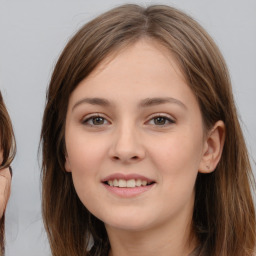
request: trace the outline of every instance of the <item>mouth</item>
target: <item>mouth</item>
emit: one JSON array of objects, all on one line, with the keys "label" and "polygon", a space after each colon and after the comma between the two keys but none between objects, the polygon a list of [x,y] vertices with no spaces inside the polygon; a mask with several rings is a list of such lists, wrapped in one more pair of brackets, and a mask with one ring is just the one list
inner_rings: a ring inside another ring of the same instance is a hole
[{"label": "mouth", "polygon": [[106,177],[101,181],[105,188],[112,193],[113,193],[118,196],[128,198],[140,195],[141,194],[152,189],[156,183],[157,182],[153,180],[141,175],[135,174],[126,174],[116,173]]},{"label": "mouth", "polygon": [[155,183],[154,181],[150,181],[143,179],[127,179],[129,180],[123,179],[111,179],[106,181],[103,183],[111,187],[128,188],[142,187],[149,186]]}]

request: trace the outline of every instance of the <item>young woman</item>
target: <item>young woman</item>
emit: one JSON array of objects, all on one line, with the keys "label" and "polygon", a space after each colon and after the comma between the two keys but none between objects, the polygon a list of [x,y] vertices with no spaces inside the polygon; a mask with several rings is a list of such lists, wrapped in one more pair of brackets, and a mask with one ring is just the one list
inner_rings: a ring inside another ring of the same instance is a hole
[{"label": "young woman", "polygon": [[2,96],[0,91],[0,255],[4,255],[4,214],[7,202],[10,194],[11,176],[11,169],[10,164],[14,158],[15,150],[15,144],[13,131],[10,119],[4,103]]},{"label": "young woman", "polygon": [[251,191],[254,184],[246,147],[238,120],[227,69],[222,56],[212,39],[199,24],[182,12],[167,6],[152,6],[145,8],[135,5],[124,5],[105,13],[82,27],[66,46],[57,63],[49,86],[41,136],[43,153],[42,181],[43,185],[43,216],[53,256],[64,256],[107,255],[111,256],[144,255],[195,256],[199,255],[216,256],[252,256],[255,245],[255,214]]}]

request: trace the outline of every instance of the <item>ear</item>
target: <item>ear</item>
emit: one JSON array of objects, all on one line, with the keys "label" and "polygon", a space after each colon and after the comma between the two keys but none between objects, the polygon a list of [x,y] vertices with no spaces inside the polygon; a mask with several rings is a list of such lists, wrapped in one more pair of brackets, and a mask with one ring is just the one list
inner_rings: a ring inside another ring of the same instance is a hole
[{"label": "ear", "polygon": [[199,166],[199,172],[202,173],[209,173],[214,171],[221,157],[224,144],[225,140],[225,125],[223,121],[217,121],[213,127],[209,132],[206,137],[204,143],[203,155]]},{"label": "ear", "polygon": [[71,167],[68,156],[66,154],[65,159],[65,169],[67,172],[71,172]]}]

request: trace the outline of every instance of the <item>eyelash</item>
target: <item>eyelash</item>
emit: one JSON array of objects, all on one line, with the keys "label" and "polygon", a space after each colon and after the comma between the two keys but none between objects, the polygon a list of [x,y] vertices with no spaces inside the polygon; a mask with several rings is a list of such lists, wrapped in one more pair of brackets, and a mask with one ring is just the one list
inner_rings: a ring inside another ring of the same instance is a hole
[{"label": "eyelash", "polygon": [[[87,125],[91,127],[100,127],[104,125],[105,125],[105,121],[107,121],[109,123],[106,118],[99,114],[95,115],[93,115],[86,118],[87,119],[82,120],[82,124],[85,125]],[[158,114],[153,116],[145,123],[150,123],[150,121],[153,121],[155,123],[150,125],[160,126],[158,127],[164,127],[168,125],[176,123],[175,122],[175,121],[169,117],[166,116],[162,114]],[[160,125],[157,125],[155,122],[156,118],[157,120],[158,118],[162,118],[164,122],[164,124]],[[101,119],[103,122],[103,124],[94,124],[93,121],[98,118],[102,118]],[[166,123],[167,121],[168,123],[167,125]],[[90,123],[91,122],[93,123]]]},{"label": "eyelash", "polygon": [[90,116],[83,120],[82,119],[82,124],[87,125],[92,127],[97,126],[101,126],[105,124],[96,125],[98,124],[88,123],[91,121],[93,122],[94,119],[99,118],[103,119],[104,122],[108,120],[107,119],[99,114],[95,114],[97,115],[93,114],[95,115]]},{"label": "eyelash", "polygon": [[[170,125],[175,123],[175,121],[168,116],[161,114],[158,114],[154,115],[154,116],[150,118],[148,122],[153,121],[154,123],[155,124],[151,124],[153,125],[161,127],[166,127],[164,126]],[[157,125],[155,122],[156,118],[157,120],[158,118],[162,118],[164,120],[164,124],[162,125]],[[165,123],[168,122],[167,124]]]}]

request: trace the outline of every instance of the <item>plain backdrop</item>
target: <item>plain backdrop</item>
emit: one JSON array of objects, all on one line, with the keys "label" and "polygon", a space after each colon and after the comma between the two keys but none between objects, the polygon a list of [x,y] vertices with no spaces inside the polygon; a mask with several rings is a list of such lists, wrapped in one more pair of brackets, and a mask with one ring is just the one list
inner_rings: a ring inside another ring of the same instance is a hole
[{"label": "plain backdrop", "polygon": [[[54,65],[65,44],[78,28],[88,21],[104,11],[124,3],[137,3],[146,6],[154,3],[172,5],[185,11],[202,24],[211,35],[219,46],[227,62],[230,71],[233,84],[233,89],[245,136],[252,159],[256,159],[256,29],[256,0],[181,0],[151,1],[93,0],[46,0],[42,1],[12,0],[0,0],[0,87],[14,125],[17,142],[17,155],[13,164],[13,174],[12,191],[6,214],[6,256],[46,256],[50,254],[47,238],[43,227],[41,213],[40,158],[38,154],[39,138],[46,91]],[[255,163],[252,169],[256,172]]]}]

